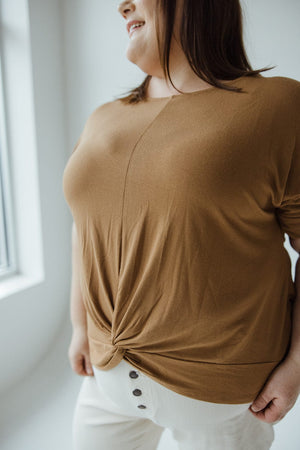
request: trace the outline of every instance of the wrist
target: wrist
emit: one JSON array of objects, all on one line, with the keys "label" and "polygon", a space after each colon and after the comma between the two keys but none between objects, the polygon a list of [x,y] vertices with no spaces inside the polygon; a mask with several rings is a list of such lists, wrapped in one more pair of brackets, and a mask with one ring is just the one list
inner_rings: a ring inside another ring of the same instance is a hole
[{"label": "wrist", "polygon": [[300,372],[300,355],[298,351],[298,353],[290,352],[289,352],[285,359],[285,361],[289,364],[291,364],[294,368]]}]

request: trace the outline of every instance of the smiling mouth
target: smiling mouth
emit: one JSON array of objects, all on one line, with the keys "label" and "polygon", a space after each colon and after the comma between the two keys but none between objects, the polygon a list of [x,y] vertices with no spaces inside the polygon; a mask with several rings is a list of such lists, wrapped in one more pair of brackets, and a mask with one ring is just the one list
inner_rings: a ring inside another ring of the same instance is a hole
[{"label": "smiling mouth", "polygon": [[144,22],[144,24],[133,28],[130,32],[129,35],[130,36],[135,32],[141,29],[145,24]]}]

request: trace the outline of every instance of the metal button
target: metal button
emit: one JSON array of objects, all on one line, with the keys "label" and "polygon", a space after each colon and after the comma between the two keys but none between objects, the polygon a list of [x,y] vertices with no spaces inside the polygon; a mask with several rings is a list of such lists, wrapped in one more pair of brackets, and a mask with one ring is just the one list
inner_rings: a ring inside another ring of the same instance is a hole
[{"label": "metal button", "polygon": [[147,407],[145,405],[141,404],[137,406],[139,407],[137,408],[144,409]]},{"label": "metal button", "polygon": [[132,378],[137,378],[139,376],[136,371],[133,370],[129,372],[129,376]]},{"label": "metal button", "polygon": [[143,392],[139,389],[135,389],[132,391],[133,395],[138,396],[140,396],[142,393]]}]

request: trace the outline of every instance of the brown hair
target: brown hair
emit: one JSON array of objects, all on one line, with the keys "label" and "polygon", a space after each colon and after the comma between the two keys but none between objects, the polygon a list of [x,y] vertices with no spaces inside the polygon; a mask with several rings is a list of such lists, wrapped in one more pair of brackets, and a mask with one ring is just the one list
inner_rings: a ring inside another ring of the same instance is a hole
[{"label": "brown hair", "polygon": [[[183,7],[180,26],[180,40],[182,48],[193,71],[205,82],[222,89],[241,92],[242,88],[225,85],[219,80],[233,80],[242,76],[255,76],[264,71],[272,69],[276,66],[253,70],[247,58],[243,40],[242,9],[239,0],[187,0],[183,0]],[[169,74],[169,60],[170,48],[173,31],[176,6],[177,0],[157,0],[155,15],[156,34],[158,45],[160,62],[164,72],[164,76],[169,79],[172,85],[178,92],[182,92],[174,86]],[[152,75],[147,75],[140,85],[126,92],[124,97],[118,97],[123,103],[136,103],[146,98],[146,90]],[[162,30],[160,30],[160,21],[162,17]],[[160,39],[160,32],[163,38]]]}]

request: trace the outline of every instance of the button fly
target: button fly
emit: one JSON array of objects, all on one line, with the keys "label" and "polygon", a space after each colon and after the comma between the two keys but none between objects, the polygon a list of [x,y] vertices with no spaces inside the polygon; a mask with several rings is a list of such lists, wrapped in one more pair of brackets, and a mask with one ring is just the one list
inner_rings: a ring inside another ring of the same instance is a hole
[{"label": "button fly", "polygon": [[139,376],[136,371],[133,370],[129,372],[129,375],[130,377],[135,379],[136,378]]},{"label": "button fly", "polygon": [[132,391],[133,395],[138,396],[140,396],[142,393],[143,392],[139,389],[135,389]]}]

